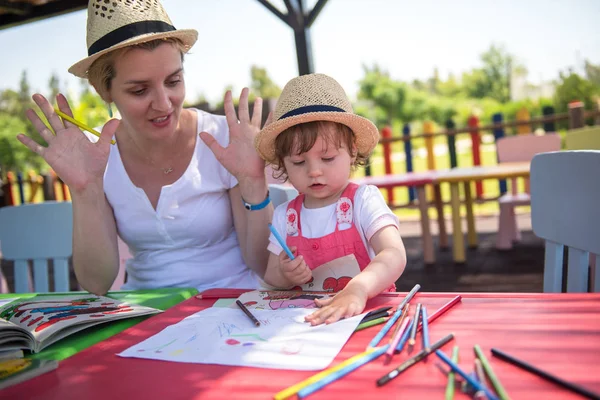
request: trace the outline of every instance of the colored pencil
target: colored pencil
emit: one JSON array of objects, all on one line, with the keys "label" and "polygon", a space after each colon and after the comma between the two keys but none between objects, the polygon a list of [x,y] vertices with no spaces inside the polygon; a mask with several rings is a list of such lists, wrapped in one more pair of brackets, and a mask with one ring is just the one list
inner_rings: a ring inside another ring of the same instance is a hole
[{"label": "colored pencil", "polygon": [[509,397],[499,380],[495,374],[490,364],[484,354],[479,345],[474,345],[474,351],[477,357],[481,362],[482,366],[496,393],[497,393],[501,400],[509,400]]},{"label": "colored pencil", "polygon": [[410,322],[410,317],[403,318],[403,321],[398,323],[399,328],[394,334],[391,340],[390,339],[389,347],[386,353],[386,357],[385,364],[389,363],[393,356],[396,348],[403,334],[408,326]]},{"label": "colored pencil", "polygon": [[441,339],[437,342],[433,344],[429,350],[424,349],[411,358],[405,361],[397,367],[392,370],[377,380],[377,386],[382,386],[398,376],[405,371],[420,361],[426,356],[445,345],[455,337],[452,333]]},{"label": "colored pencil", "polygon": [[465,380],[474,388],[476,392],[483,391],[487,397],[491,400],[499,400],[496,396],[478,382],[469,374],[464,371],[455,363],[443,352],[440,350],[436,350],[435,352],[438,357],[445,363],[455,372],[459,375]]},{"label": "colored pencil", "polygon": [[[79,128],[89,132],[90,133],[98,137],[100,137],[101,133],[83,123],[79,121],[64,113],[57,108],[55,108],[56,115],[57,114],[63,119],[79,127]],[[115,140],[111,140],[111,144],[115,145]]]},{"label": "colored pencil", "polygon": [[409,309],[410,305],[407,303],[404,307],[401,316],[391,337],[389,342],[390,346],[388,357],[389,362],[389,357],[393,356],[396,347],[400,339],[405,328],[402,325],[408,314]]},{"label": "colored pencil", "polygon": [[[421,306],[421,310],[422,332],[422,345],[424,349],[428,349],[430,345],[430,339],[428,325],[427,315],[427,311],[425,306]],[[426,356],[424,361],[426,361],[427,357]]]},{"label": "colored pencil", "polygon": [[346,367],[347,366],[352,364],[377,350],[378,349],[370,349],[366,351],[355,355],[334,366],[320,372],[306,379],[275,394],[274,400],[284,400],[296,394],[300,390],[320,380],[329,375]]},{"label": "colored pencil", "polygon": [[339,370],[331,373],[327,375],[318,381],[313,383],[298,391],[297,396],[301,399],[321,389],[331,383],[343,377],[353,371],[384,354],[389,345],[380,347],[361,358]]},{"label": "colored pencil", "polygon": [[416,337],[417,329],[421,316],[422,303],[418,303],[416,307],[415,313],[414,316],[415,324],[412,325],[412,328],[410,336],[408,342],[408,354],[410,354],[411,353],[416,342]]},{"label": "colored pencil", "polygon": [[[447,378],[448,380],[445,393],[445,400],[453,400],[454,398],[456,382],[455,379],[455,374],[451,369]],[[452,354],[452,361],[458,365],[459,359],[459,346],[454,346]]]},{"label": "colored pencil", "polygon": [[365,318],[376,314],[380,314],[388,311],[392,309],[394,307],[390,306],[386,306],[375,310],[373,310],[369,312],[365,315]]},{"label": "colored pencil", "polygon": [[383,338],[398,319],[401,315],[403,309],[405,305],[409,303],[416,293],[420,288],[420,284],[416,284],[403,300],[394,314],[390,317],[388,321],[371,341],[366,348],[376,347]]},{"label": "colored pencil", "polygon": [[290,259],[290,260],[294,260],[295,258],[289,247],[288,247],[286,243],[275,228],[270,222],[268,226],[270,230],[282,248],[286,253]]},{"label": "colored pencil", "polygon": [[401,352],[409,338],[412,327],[415,323],[414,319],[411,319],[409,325],[408,325],[395,349],[395,354],[401,353]]},{"label": "colored pencil", "polygon": [[[431,316],[429,316],[427,321],[429,325],[430,324],[438,318],[455,305],[462,301],[462,296],[458,295],[433,313]],[[422,328],[422,323],[420,323],[418,327],[419,332]]]},{"label": "colored pencil", "polygon": [[260,321],[254,316],[240,300],[236,300],[236,303],[241,310],[249,317],[254,324],[257,327],[261,325]]},{"label": "colored pencil", "polygon": [[364,323],[365,322],[369,322],[369,321],[381,318],[386,318],[390,316],[390,313],[386,311],[384,311],[384,312],[376,314],[370,315],[365,315],[361,321],[360,320],[360,324]]},{"label": "colored pencil", "polygon": [[488,387],[486,380],[481,361],[477,358],[475,358],[474,363],[474,373],[479,383],[480,382],[482,386],[483,387],[487,389]]},{"label": "colored pencil", "polygon": [[355,332],[358,331],[387,322],[388,318],[384,317],[360,323],[355,330]]},{"label": "colored pencil", "polygon": [[580,386],[562,379],[540,369],[526,362],[516,358],[498,349],[492,348],[491,351],[494,356],[499,358],[522,369],[523,369],[573,392],[594,400],[600,400],[600,395]]}]

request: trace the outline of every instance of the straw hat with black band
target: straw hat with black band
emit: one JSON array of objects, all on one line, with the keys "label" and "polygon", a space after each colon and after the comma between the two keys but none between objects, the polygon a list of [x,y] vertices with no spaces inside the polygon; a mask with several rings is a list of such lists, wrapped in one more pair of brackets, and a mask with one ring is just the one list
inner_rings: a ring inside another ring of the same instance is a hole
[{"label": "straw hat with black band", "polygon": [[362,154],[369,154],[376,146],[380,137],[377,127],[369,120],[353,113],[352,106],[342,87],[332,78],[323,74],[307,74],[293,79],[286,84],[277,102],[273,115],[273,121],[262,129],[255,139],[255,146],[260,156],[268,162],[272,163],[276,162],[274,141],[279,134],[292,126],[308,122],[319,121],[328,121],[340,123],[347,126],[354,132],[358,151]]},{"label": "straw hat with black band", "polygon": [[159,0],[90,0],[88,4],[87,37],[88,56],[70,67],[68,71],[74,75],[83,78],[87,78],[88,69],[97,58],[114,50],[141,43],[159,39],[176,38],[182,41],[185,48],[189,50],[197,40],[198,32],[192,29],[176,30]]}]

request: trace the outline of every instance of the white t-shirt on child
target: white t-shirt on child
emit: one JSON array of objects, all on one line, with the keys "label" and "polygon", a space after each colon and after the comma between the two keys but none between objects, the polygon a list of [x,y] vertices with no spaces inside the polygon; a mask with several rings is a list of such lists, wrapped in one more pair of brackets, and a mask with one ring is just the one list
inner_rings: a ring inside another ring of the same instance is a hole
[{"label": "white t-shirt on child", "polygon": [[[362,185],[355,191],[353,221],[368,251],[370,258],[374,259],[375,253],[369,242],[374,234],[384,227],[391,226],[399,227],[399,221],[396,215],[390,210],[378,188],[372,185]],[[300,214],[300,225],[303,237],[310,238],[318,238],[334,232],[337,222],[336,203],[324,207],[313,209],[306,209],[303,204]],[[285,241],[286,235],[286,213],[289,201],[277,207],[274,213],[272,224]],[[268,249],[274,254],[279,255],[282,249],[273,234],[270,234]],[[351,224],[340,224],[339,230],[349,229]]]}]

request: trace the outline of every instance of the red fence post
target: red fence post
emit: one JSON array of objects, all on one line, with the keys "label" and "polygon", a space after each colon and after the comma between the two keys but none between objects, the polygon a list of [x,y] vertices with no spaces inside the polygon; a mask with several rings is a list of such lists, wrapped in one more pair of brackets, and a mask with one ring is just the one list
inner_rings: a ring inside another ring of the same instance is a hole
[{"label": "red fence post", "polygon": [[15,176],[13,172],[9,171],[6,175],[6,183],[5,183],[3,188],[5,200],[5,204],[6,206],[10,206],[15,205],[15,202],[13,190],[13,185],[15,182]]},{"label": "red fence post", "polygon": [[[391,151],[391,142],[383,142],[383,146],[384,166],[386,175],[392,174]],[[382,129],[381,134],[381,138],[388,139],[392,137],[392,132],[391,127],[387,126]],[[393,206],[394,202],[394,197],[393,188],[387,188],[388,198],[388,204]]]},{"label": "red fence post", "polygon": [[[470,131],[470,134],[472,142],[472,147],[473,165],[479,166],[481,164],[480,143],[481,145],[480,131],[477,129]],[[471,116],[468,120],[468,128],[478,128],[479,124],[479,120],[477,116]],[[476,182],[476,194],[477,198],[483,198],[483,186],[481,181]]]}]

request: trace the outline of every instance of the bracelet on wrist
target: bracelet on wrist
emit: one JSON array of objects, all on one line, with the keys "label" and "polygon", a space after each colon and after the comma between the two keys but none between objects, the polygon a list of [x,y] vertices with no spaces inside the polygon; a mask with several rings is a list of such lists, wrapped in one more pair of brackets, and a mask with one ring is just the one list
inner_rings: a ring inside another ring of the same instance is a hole
[{"label": "bracelet on wrist", "polygon": [[244,207],[245,208],[250,211],[255,211],[260,210],[264,208],[269,204],[271,200],[270,201],[269,191],[267,191],[267,194],[265,200],[258,204],[253,204],[249,203],[242,198],[242,200]]}]

